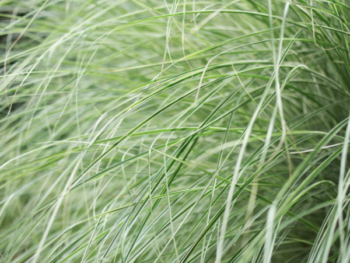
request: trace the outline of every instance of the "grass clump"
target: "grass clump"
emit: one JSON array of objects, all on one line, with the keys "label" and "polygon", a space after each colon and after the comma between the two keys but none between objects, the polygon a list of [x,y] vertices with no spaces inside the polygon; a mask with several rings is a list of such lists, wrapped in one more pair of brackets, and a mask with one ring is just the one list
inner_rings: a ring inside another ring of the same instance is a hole
[{"label": "grass clump", "polygon": [[5,0],[0,3],[1,17],[1,108],[0,219],[1,261],[6,262],[222,262],[316,262],[350,262],[349,157],[348,153],[350,130],[349,114],[350,90],[350,4],[349,0],[239,1],[127,1],[93,0],[17,1]]}]

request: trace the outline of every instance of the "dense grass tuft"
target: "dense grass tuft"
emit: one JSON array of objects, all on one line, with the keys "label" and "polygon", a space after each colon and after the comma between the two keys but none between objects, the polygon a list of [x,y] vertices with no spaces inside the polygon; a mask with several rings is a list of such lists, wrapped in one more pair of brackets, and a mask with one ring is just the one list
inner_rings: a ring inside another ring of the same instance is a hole
[{"label": "dense grass tuft", "polygon": [[29,1],[5,0],[0,3],[1,61],[0,146],[0,256],[2,262],[89,262],[158,263],[207,262],[350,263],[349,149],[350,127],[350,0],[181,1],[135,0],[33,0]]}]

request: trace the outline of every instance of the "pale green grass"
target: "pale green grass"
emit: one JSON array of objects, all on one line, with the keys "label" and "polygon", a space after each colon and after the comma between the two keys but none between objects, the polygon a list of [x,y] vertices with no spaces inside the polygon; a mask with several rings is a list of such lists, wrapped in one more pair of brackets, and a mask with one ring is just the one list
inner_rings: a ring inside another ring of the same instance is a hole
[{"label": "pale green grass", "polygon": [[41,1],[3,0],[0,4],[1,59],[0,181],[0,262],[164,262],[214,262],[350,263],[349,147],[350,127],[349,117],[350,103],[350,0],[250,1],[246,0],[224,1],[91,0]]}]

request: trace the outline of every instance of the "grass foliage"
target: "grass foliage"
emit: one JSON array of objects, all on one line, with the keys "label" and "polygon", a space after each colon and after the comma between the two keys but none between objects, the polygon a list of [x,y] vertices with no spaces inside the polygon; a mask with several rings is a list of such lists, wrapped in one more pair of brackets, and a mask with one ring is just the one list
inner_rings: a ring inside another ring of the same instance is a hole
[{"label": "grass foliage", "polygon": [[231,1],[85,0],[2,0],[0,4],[1,59],[0,154],[0,261],[13,263],[26,262],[161,262],[165,263],[200,262],[231,263],[236,262],[331,263],[350,262],[350,218],[349,193],[350,177],[348,148],[350,135],[349,111],[350,107],[350,0],[235,0]]}]

